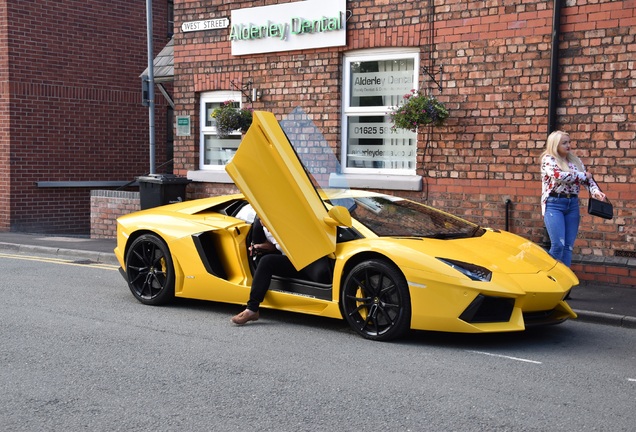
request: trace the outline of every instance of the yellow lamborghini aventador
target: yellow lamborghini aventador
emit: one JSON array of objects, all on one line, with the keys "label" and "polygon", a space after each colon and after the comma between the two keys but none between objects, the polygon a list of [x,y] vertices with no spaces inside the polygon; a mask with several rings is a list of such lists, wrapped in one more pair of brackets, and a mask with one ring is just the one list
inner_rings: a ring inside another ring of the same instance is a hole
[{"label": "yellow lamborghini aventador", "polygon": [[274,277],[262,307],[344,319],[363,337],[375,340],[389,340],[402,336],[410,329],[473,333],[520,331],[531,325],[555,324],[576,316],[563,298],[579,280],[567,267],[551,258],[541,247],[517,235],[480,226],[423,204],[393,196],[364,191],[316,188],[281,126],[272,113],[255,112],[253,123],[226,170],[242,193],[183,202],[137,212],[119,218],[116,253],[132,294],[142,303],[156,305],[166,303],[176,297],[240,304],[247,302],[255,263],[248,254],[251,235],[251,221],[236,217],[240,210],[249,204],[270,230],[297,269],[319,260],[323,261],[331,283]]}]

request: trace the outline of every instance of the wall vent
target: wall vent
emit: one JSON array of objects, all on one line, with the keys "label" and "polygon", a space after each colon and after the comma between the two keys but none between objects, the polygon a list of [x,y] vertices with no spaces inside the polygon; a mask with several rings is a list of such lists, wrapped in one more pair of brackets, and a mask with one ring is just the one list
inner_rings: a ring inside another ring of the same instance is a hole
[{"label": "wall vent", "polygon": [[614,253],[615,258],[616,257],[621,257],[632,258],[636,258],[636,251],[618,250]]}]

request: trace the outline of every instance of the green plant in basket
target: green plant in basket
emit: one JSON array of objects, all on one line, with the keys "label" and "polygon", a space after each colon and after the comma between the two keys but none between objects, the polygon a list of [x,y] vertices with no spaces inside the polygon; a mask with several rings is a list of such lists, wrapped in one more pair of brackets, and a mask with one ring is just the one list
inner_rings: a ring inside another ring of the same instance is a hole
[{"label": "green plant in basket", "polygon": [[393,124],[392,129],[406,129],[415,132],[419,126],[428,125],[441,126],[449,116],[449,112],[443,104],[433,96],[426,95],[416,90],[411,90],[411,92],[403,96],[404,102],[396,107],[392,107],[389,115]]},{"label": "green plant in basket", "polygon": [[229,100],[222,103],[218,108],[214,109],[211,115],[216,121],[217,134],[221,138],[225,138],[233,132],[239,129],[242,133],[246,133],[250,126],[253,118],[252,111],[250,108],[238,108],[239,103],[232,100]]}]

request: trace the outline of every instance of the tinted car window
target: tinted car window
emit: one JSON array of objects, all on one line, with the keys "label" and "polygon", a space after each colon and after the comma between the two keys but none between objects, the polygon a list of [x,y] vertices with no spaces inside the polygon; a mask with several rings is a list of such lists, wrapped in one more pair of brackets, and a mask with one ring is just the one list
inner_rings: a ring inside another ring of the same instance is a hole
[{"label": "tinted car window", "polygon": [[427,206],[412,201],[390,196],[370,196],[364,197],[348,198],[344,200],[331,200],[332,205],[343,205],[348,208],[353,218],[357,220],[379,236],[404,237],[460,238],[474,236],[483,232],[477,225]]}]

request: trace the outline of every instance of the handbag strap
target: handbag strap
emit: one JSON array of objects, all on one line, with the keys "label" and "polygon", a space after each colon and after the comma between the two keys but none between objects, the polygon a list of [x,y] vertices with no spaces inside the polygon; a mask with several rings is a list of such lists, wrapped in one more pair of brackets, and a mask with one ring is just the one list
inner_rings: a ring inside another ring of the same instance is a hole
[{"label": "handbag strap", "polygon": [[[605,200],[600,202],[606,202],[611,205],[612,204],[610,200],[609,199],[605,193]],[[599,191],[603,192],[602,191],[600,187],[598,182],[592,176],[592,178],[597,186],[599,190]],[[590,199],[595,199],[591,193],[590,191]],[[600,201],[599,199],[598,201]]]},{"label": "handbag strap", "polygon": [[[599,184],[592,175],[592,178],[591,178],[597,186],[599,190],[599,191],[603,192],[602,191]],[[592,195],[591,193],[590,191],[590,195]],[[606,198],[607,200],[607,197]]]}]

